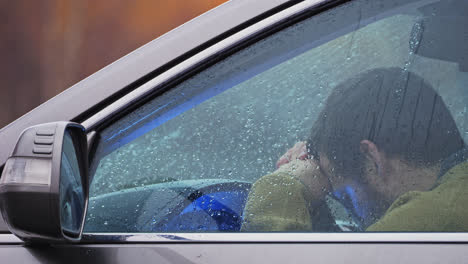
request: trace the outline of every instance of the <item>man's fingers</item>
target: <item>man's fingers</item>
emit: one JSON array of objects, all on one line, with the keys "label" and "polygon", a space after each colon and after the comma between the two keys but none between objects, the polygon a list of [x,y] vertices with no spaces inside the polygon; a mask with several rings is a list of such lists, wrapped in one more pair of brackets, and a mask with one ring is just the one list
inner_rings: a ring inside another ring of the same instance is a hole
[{"label": "man's fingers", "polygon": [[277,163],[276,164],[276,168],[278,168],[283,165],[288,163],[292,160],[296,160],[297,159],[302,160],[306,160],[308,156],[305,140],[300,142],[297,142],[292,148],[288,149],[286,153],[278,159]]},{"label": "man's fingers", "polygon": [[296,159],[304,160],[307,159],[308,155],[307,151],[306,142],[304,141],[300,142],[297,142],[293,148],[291,150],[290,148],[291,154],[291,160]]},{"label": "man's fingers", "polygon": [[302,160],[306,160],[308,157],[308,153],[306,151],[302,151],[304,152],[301,152],[297,158],[297,159]]},{"label": "man's fingers", "polygon": [[283,165],[289,163],[290,159],[286,158],[288,157],[284,155],[277,161],[276,166],[276,168],[278,168]]}]

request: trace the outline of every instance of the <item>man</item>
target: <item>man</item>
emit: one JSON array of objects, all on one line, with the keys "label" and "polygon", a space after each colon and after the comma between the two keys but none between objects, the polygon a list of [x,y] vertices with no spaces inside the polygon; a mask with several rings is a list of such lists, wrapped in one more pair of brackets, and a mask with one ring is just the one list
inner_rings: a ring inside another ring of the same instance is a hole
[{"label": "man", "polygon": [[324,228],[323,219],[330,221],[333,214],[325,204],[326,197],[333,197],[344,205],[356,223],[358,231],[468,231],[468,163],[463,153],[465,145],[451,115],[440,96],[420,77],[403,69],[390,68],[368,71],[336,87],[328,99],[314,126],[307,142],[299,142],[278,160],[276,171],[259,179],[252,187],[245,209],[242,231],[334,231],[332,222]]}]

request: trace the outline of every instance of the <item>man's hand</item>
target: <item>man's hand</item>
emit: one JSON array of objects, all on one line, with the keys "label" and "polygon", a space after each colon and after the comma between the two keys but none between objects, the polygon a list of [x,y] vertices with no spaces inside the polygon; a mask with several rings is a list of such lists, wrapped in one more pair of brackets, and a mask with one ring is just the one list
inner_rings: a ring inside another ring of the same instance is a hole
[{"label": "man's hand", "polygon": [[302,160],[308,159],[308,155],[305,141],[300,141],[302,142],[298,142],[290,149],[283,155],[279,158],[276,164],[276,167],[279,168],[283,165],[289,163],[289,162],[297,159]]},{"label": "man's hand", "polygon": [[308,155],[306,146],[306,142],[298,142],[282,156],[281,156],[276,164],[278,169],[274,172],[283,172],[297,177],[302,183],[308,187],[314,199],[323,199],[327,193],[332,189],[327,178],[323,175],[317,162],[311,159],[308,159]]}]

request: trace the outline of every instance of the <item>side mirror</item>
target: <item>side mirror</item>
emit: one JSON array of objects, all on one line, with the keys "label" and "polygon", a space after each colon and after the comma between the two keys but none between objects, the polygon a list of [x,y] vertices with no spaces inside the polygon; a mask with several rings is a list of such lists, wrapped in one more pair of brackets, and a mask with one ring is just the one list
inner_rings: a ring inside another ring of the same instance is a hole
[{"label": "side mirror", "polygon": [[73,242],[80,242],[88,200],[88,183],[87,144],[84,129],[81,125],[70,122],[54,122],[31,127],[23,131],[12,154],[6,162],[0,181],[0,199],[1,213],[11,232],[26,242],[53,243],[68,241]]}]

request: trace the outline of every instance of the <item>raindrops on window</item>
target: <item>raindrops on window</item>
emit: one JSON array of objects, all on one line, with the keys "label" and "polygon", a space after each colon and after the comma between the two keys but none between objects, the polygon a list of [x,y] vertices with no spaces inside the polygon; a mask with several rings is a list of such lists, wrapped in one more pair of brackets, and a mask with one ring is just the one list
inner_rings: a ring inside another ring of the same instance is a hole
[{"label": "raindrops on window", "polygon": [[[432,45],[438,44],[435,24],[422,11],[432,1],[418,1],[406,7],[402,1],[378,1],[372,4],[367,1],[355,1],[298,23],[255,43],[193,76],[146,103],[103,130],[91,168],[93,179],[90,190],[90,200],[85,228],[89,232],[185,232],[241,231],[244,219],[255,216],[276,207],[278,202],[272,199],[277,190],[284,190],[284,195],[295,199],[294,182],[271,182],[272,191],[256,196],[259,201],[265,201],[265,208],[246,218],[244,210],[252,185],[262,177],[275,172],[278,159],[297,142],[306,140],[310,135],[314,124],[335,88],[364,73],[377,69],[401,69],[401,78],[396,79],[393,95],[399,97],[401,104],[412,91],[406,93],[406,86],[414,74],[437,91],[453,116],[461,136],[468,141],[468,66],[468,49],[459,46],[459,52],[465,52],[465,62],[446,54],[443,47],[436,51]],[[380,217],[379,212],[349,211],[355,201],[353,189],[344,189],[339,192],[323,189],[326,197],[321,206],[328,217],[310,215],[327,231],[363,231],[362,224],[367,225]],[[342,157],[337,153],[328,157],[330,162],[338,162]],[[333,184],[348,175],[341,175],[329,180]],[[330,175],[338,174],[334,167],[329,169]],[[326,225],[325,221],[332,221],[334,229]],[[323,168],[314,163],[313,168],[318,171]],[[395,116],[403,110],[396,108]],[[467,43],[468,37],[466,28],[464,32]],[[318,152],[312,159],[319,160]],[[416,121],[413,127],[421,127]],[[351,134],[357,131],[344,131]],[[302,217],[298,210],[297,217]]]}]

